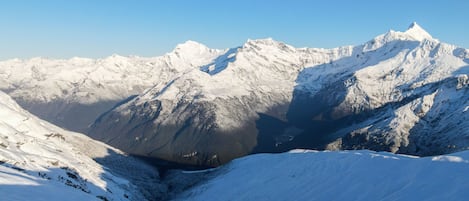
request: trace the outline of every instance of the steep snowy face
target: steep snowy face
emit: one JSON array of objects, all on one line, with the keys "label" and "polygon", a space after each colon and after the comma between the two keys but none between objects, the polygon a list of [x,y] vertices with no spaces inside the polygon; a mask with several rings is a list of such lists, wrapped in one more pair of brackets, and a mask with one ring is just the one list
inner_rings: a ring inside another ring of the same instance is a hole
[{"label": "steep snowy face", "polygon": [[[297,84],[289,112],[289,122],[306,131],[300,135],[298,142],[293,145],[302,147],[315,144],[314,148],[340,149],[371,149],[422,155],[429,155],[447,153],[468,149],[468,114],[464,111],[468,104],[466,79],[468,72],[467,50],[432,39],[415,23],[404,33],[392,32],[378,37],[364,45],[362,51],[349,58],[343,58],[332,63],[305,69],[298,77]],[[323,74],[321,69],[334,69]],[[317,80],[327,80],[318,85]]]},{"label": "steep snowy face", "polygon": [[469,194],[466,188],[467,182],[469,151],[448,155],[420,158],[386,153],[363,151],[319,152],[305,150],[295,150],[294,152],[279,154],[262,154],[254,155],[235,160],[226,166],[216,170],[212,170],[213,179],[195,187],[180,195],[178,200],[243,200],[248,201],[269,200],[385,200],[430,200],[434,201],[443,200],[465,200]]},{"label": "steep snowy face", "polygon": [[76,131],[86,131],[88,126],[102,113],[108,110],[117,103],[130,96],[142,93],[146,89],[156,84],[166,82],[179,74],[212,60],[224,52],[223,50],[210,49],[198,43],[189,41],[177,46],[175,50],[163,56],[154,58],[126,57],[115,55],[102,59],[73,58],[68,60],[57,60],[41,58],[35,58],[27,60],[14,59],[0,62],[0,89],[6,92],[22,106],[36,115],[60,126]]},{"label": "steep snowy face", "polygon": [[440,42],[436,39],[435,39],[426,31],[420,26],[416,23],[414,21],[405,32],[401,32],[392,30],[384,34],[378,36],[372,40],[365,44],[364,50],[367,51],[372,51],[377,49],[388,43],[391,43],[397,41],[417,41],[421,42],[426,41],[431,41],[436,43]]},{"label": "steep snowy face", "polygon": [[349,126],[342,130],[337,131],[333,136],[345,136],[330,144],[342,149],[356,149],[372,147],[376,150],[383,150],[404,153],[422,155],[431,155],[456,152],[469,149],[468,132],[469,125],[467,122],[469,115],[466,109],[469,102],[467,97],[468,89],[466,81],[467,75],[457,75],[457,76],[424,85],[415,89],[403,89],[407,90],[400,99],[389,103],[380,108],[372,109],[375,113],[365,121]]},{"label": "steep snowy face", "polygon": [[419,41],[423,41],[425,39],[429,40],[433,40],[433,37],[426,31],[415,22],[413,22],[409,27],[407,31],[405,32],[404,33],[410,36]]},{"label": "steep snowy face", "polygon": [[99,142],[93,140],[81,134],[66,131],[37,118],[21,108],[6,94],[0,91],[0,196],[4,200],[131,200],[143,200],[152,199],[164,190],[159,184],[159,178],[157,172],[147,165],[137,160],[125,155],[120,151]]},{"label": "steep snowy face", "polygon": [[[448,119],[466,118],[467,98],[463,95],[468,91],[464,79],[467,75],[468,57],[467,50],[443,43],[433,38],[415,22],[404,32],[389,31],[360,46],[331,49],[297,48],[269,39],[249,40],[241,46],[227,50],[207,63],[186,71],[165,82],[161,82],[145,92],[101,116],[91,127],[90,136],[132,153],[165,159],[177,162],[212,166],[221,164],[236,157],[255,152],[277,152],[299,147],[341,149],[363,148],[415,154],[446,153],[455,149],[442,148],[467,136],[467,124],[463,122],[451,127],[442,127]],[[439,145],[430,145],[431,139],[440,138]],[[445,119],[437,119],[442,114],[452,116]],[[448,101],[454,102],[454,106],[448,107]],[[193,52],[202,49],[197,45]],[[451,94],[447,100],[442,98]],[[464,150],[465,146],[456,149]],[[427,125],[426,121],[434,121]]]}]

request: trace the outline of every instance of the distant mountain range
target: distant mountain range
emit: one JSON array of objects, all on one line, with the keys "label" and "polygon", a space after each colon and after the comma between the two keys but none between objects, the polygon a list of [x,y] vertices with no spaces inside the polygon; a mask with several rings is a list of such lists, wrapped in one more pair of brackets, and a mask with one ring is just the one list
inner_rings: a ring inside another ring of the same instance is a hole
[{"label": "distant mountain range", "polygon": [[390,31],[358,46],[349,46],[331,49],[311,48],[297,48],[271,39],[249,40],[241,46],[223,50],[211,49],[194,41],[188,41],[164,56],[151,58],[113,56],[97,60],[78,58],[67,60],[53,60],[41,58],[26,60],[11,60],[0,62],[0,88],[11,96],[21,105],[38,116],[68,129],[85,132],[90,136],[132,154],[163,159],[179,163],[206,166],[217,166],[238,157],[253,153],[268,152],[281,152],[296,148],[321,149],[368,149],[424,156],[449,153],[468,149],[469,145],[469,78],[469,50],[438,41],[414,22],[405,32]]},{"label": "distant mountain range", "polygon": [[[0,130],[0,197],[5,200],[302,200],[462,200],[468,196],[467,185],[469,136],[469,50],[437,41],[415,22],[404,32],[390,31],[361,45],[330,49],[298,48],[271,39],[249,40],[241,46],[223,50],[212,49],[193,41],[185,42],[166,55],[150,58],[113,56],[103,59],[74,58],[67,60],[36,58],[25,60],[14,59],[0,62]],[[171,167],[200,168],[219,166],[239,157],[256,153],[287,152],[280,154],[259,154],[238,159],[222,167],[198,171],[166,170]],[[151,166],[130,155],[141,156],[161,166]],[[331,150],[370,149],[354,151],[313,151],[304,149]]]}]

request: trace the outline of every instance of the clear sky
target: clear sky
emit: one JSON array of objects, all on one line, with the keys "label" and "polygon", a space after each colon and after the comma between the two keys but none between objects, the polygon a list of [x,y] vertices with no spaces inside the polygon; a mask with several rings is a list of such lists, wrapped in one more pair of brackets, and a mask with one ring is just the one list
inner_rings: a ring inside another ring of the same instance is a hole
[{"label": "clear sky", "polygon": [[54,58],[69,58],[75,56],[96,58],[109,56],[114,53],[122,55],[157,56],[172,50],[176,44],[189,40],[201,42],[212,48],[226,48],[242,45],[246,40],[270,37],[297,47],[322,47],[327,48],[361,44],[390,29],[404,31],[411,22],[415,21],[435,37],[445,42],[469,48],[469,0],[380,0],[256,0],[236,0],[232,1],[214,0],[47,0],[2,0],[0,4],[0,59],[19,58],[28,58],[38,56]]}]

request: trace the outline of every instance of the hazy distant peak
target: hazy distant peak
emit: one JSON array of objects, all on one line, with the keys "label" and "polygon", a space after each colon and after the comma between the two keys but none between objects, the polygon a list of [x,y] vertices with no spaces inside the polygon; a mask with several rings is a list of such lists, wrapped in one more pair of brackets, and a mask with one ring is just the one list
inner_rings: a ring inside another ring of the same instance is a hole
[{"label": "hazy distant peak", "polygon": [[195,41],[189,40],[186,41],[186,42],[179,44],[175,47],[175,51],[188,50],[192,50],[209,49],[208,47],[201,43]]},{"label": "hazy distant peak", "polygon": [[282,42],[275,40],[269,37],[270,38],[258,39],[254,39],[256,40],[250,39],[249,38],[243,46],[243,48],[252,48],[260,50],[261,49],[269,49],[274,48],[285,50],[294,50],[295,48]]},{"label": "hazy distant peak", "polygon": [[254,44],[271,45],[273,45],[284,44],[280,42],[275,40],[274,39],[269,37],[270,38],[256,39],[248,39],[245,44],[245,45]]},{"label": "hazy distant peak", "polygon": [[106,57],[106,59],[111,60],[119,60],[128,59],[128,57],[124,56],[114,53],[115,54],[113,54],[110,56]]}]

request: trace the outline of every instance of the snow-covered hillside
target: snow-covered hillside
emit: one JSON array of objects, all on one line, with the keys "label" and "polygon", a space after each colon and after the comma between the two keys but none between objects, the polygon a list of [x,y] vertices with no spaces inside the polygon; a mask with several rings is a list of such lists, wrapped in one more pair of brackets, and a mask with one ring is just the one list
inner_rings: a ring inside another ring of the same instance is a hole
[{"label": "snow-covered hillside", "polygon": [[241,46],[230,49],[219,55],[191,67],[166,82],[160,82],[140,95],[128,100],[100,117],[92,126],[89,134],[93,137],[132,153],[186,163],[212,166],[222,164],[236,157],[257,152],[279,152],[297,148],[340,149],[371,149],[422,155],[446,153],[467,149],[469,144],[468,95],[469,51],[437,40],[414,22],[405,32],[390,31],[371,40],[362,45],[329,49],[307,48],[296,48],[271,39],[249,40]]},{"label": "snow-covered hillside", "polygon": [[138,160],[125,155],[120,151],[104,144],[91,139],[82,134],[66,131],[38,118],[24,110],[7,95],[0,91],[0,200],[117,200],[153,200],[166,189],[160,184],[158,174],[155,169]]},{"label": "snow-covered hillside", "polygon": [[72,58],[68,60],[61,60],[42,58],[34,58],[26,60],[14,59],[0,62],[0,89],[7,93],[19,103],[24,108],[43,119],[65,128],[76,131],[84,132],[91,123],[102,113],[110,109],[117,103],[131,96],[142,93],[146,89],[158,83],[164,83],[173,79],[175,75],[183,73],[189,69],[205,64],[227,51],[210,49],[201,44],[191,41],[178,45],[173,51],[163,56],[151,58],[134,57],[127,57],[115,55],[102,59]]},{"label": "snow-covered hillside", "polygon": [[[465,200],[469,195],[467,188],[469,181],[467,177],[469,173],[469,151],[449,155],[420,158],[381,152],[361,151],[321,152],[296,150],[291,153],[275,154],[262,154],[254,155],[235,160],[227,165],[211,172],[214,178],[197,186],[180,196],[179,200],[242,200],[246,201],[301,200],[347,200],[351,201],[366,200],[407,200],[411,201],[416,200],[438,201],[443,200]],[[196,174],[187,171],[186,174]]]}]

